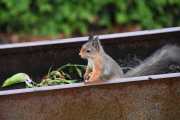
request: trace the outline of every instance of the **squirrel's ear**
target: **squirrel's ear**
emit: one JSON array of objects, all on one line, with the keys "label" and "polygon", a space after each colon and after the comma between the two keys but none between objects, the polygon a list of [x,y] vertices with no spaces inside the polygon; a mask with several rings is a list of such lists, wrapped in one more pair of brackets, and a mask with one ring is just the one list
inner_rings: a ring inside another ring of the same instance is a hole
[{"label": "squirrel's ear", "polygon": [[88,41],[91,42],[89,41],[93,41],[94,38],[92,34],[90,35],[89,36]]},{"label": "squirrel's ear", "polygon": [[96,37],[93,41],[93,46],[98,50],[100,50],[101,45],[98,37]]},{"label": "squirrel's ear", "polygon": [[99,41],[98,35],[97,37],[95,37],[94,41]]}]

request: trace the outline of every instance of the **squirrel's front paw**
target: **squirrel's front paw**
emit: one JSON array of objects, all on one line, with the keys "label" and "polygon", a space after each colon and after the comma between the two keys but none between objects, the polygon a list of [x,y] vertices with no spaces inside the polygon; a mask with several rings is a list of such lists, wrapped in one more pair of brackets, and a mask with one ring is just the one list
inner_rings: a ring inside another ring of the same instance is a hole
[{"label": "squirrel's front paw", "polygon": [[84,82],[87,83],[90,81],[86,79],[85,78]]},{"label": "squirrel's front paw", "polygon": [[84,83],[87,84],[93,83],[93,81],[88,80],[84,80]]},{"label": "squirrel's front paw", "polygon": [[83,77],[86,82],[89,78],[89,75],[87,74],[86,73]]},{"label": "squirrel's front paw", "polygon": [[100,80],[90,79],[89,80],[85,80],[84,83],[87,84],[97,84],[102,83],[104,82]]},{"label": "squirrel's front paw", "polygon": [[91,73],[85,73],[83,77],[85,81],[85,82],[89,80],[91,75]]},{"label": "squirrel's front paw", "polygon": [[86,83],[90,83],[97,80],[90,79],[90,77],[89,75],[87,79],[84,79],[85,84]]}]

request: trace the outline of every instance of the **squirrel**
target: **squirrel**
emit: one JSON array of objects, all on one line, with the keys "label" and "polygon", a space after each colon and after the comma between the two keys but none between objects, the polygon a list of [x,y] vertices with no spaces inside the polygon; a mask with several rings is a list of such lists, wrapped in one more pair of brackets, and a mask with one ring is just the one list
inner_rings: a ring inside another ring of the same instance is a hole
[{"label": "squirrel", "polygon": [[83,59],[87,59],[88,61],[87,67],[84,76],[85,83],[96,82],[100,82],[108,80],[117,79],[117,78],[132,77],[141,76],[153,74],[157,73],[169,65],[170,61],[176,62],[180,62],[180,54],[179,56],[176,54],[180,53],[180,49],[178,46],[174,45],[166,45],[160,49],[158,50],[152,55],[146,59],[141,64],[137,66],[133,69],[128,71],[129,72],[123,73],[122,69],[116,61],[105,52],[100,42],[98,37],[89,36],[88,40],[89,41],[82,45],[79,54]]}]

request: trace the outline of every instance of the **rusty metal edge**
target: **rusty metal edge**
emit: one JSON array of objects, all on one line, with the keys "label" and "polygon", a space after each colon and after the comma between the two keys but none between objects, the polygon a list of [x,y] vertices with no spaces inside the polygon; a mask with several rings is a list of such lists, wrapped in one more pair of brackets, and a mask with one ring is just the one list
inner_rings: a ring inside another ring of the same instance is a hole
[{"label": "rusty metal edge", "polygon": [[180,73],[170,73],[168,74],[151,75],[147,76],[134,77],[126,78],[121,78],[108,81],[102,83],[86,84],[82,83],[84,82],[80,83],[77,83],[62,85],[49,86],[45,87],[29,88],[18,89],[10,90],[0,91],[0,96],[3,96],[17,94],[22,94],[26,93],[39,92],[44,91],[55,90],[66,89],[73,88],[77,88],[89,86],[108,85],[106,84],[118,84],[128,82],[135,82],[142,81],[157,80],[171,78],[175,78],[180,77]]},{"label": "rusty metal edge", "polygon": [[[88,37],[76,37],[76,38],[60,39],[56,39],[52,41],[47,40],[32,42],[17,43],[11,44],[6,44],[0,45],[0,50],[2,49],[13,48],[28,47],[37,46],[41,46],[57,44],[72,43],[76,42],[80,42],[87,41]],[[172,27],[170,28],[156,29],[152,30],[148,30],[132,32],[116,33],[112,34],[98,35],[100,39],[110,39],[126,37],[136,36],[147,35],[157,34],[164,33],[172,32],[176,32],[180,31],[180,27]]]}]

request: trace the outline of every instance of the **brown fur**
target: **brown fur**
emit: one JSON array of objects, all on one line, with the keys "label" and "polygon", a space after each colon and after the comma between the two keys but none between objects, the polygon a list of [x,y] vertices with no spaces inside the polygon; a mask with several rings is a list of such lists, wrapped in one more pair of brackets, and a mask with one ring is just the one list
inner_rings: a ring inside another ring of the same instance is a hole
[{"label": "brown fur", "polygon": [[103,68],[102,63],[102,58],[97,54],[94,60],[94,66],[92,70],[92,74],[89,79],[88,81],[91,82],[96,81],[101,79],[102,71]]}]

